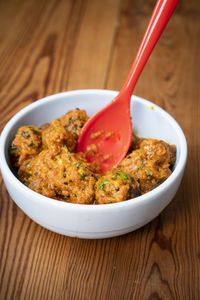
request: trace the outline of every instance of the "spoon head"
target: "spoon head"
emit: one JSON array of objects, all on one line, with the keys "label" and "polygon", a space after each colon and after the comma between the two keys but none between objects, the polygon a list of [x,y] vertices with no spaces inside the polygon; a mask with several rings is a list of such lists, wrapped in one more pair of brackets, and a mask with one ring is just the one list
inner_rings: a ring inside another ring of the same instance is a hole
[{"label": "spoon head", "polygon": [[120,162],[125,156],[129,148],[131,143],[132,133],[132,124],[130,114],[130,104],[126,105],[125,106],[125,102],[117,101],[116,102],[117,98],[110,103],[90,118],[84,126],[79,137],[78,144],[78,152],[82,152],[85,153],[86,157],[89,162],[93,162],[96,161],[100,166],[100,171],[103,173],[120,163]]}]

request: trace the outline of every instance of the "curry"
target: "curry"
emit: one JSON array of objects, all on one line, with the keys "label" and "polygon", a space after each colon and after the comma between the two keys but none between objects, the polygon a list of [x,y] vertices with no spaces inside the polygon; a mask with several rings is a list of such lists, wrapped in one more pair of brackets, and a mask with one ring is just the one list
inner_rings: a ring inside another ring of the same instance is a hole
[{"label": "curry", "polygon": [[119,165],[101,175],[97,164],[88,162],[84,154],[76,151],[78,137],[83,126],[88,119],[86,112],[77,108],[68,112],[56,120],[52,120],[50,124],[45,124],[38,128],[35,125],[23,126],[19,128],[9,150],[12,166],[16,168],[19,180],[31,189],[47,197],[72,203],[87,204],[103,204],[119,202],[140,196],[154,189],[168,178],[172,172],[172,168],[176,159],[176,146],[167,143],[163,141],[150,138],[148,139],[139,138],[133,134],[131,146],[128,153]]}]

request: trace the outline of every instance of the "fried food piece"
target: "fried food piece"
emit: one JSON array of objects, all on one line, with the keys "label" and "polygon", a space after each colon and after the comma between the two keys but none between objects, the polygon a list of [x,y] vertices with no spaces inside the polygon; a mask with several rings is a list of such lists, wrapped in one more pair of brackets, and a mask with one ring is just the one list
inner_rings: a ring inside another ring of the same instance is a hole
[{"label": "fried food piece", "polygon": [[164,168],[168,168],[169,167],[175,163],[176,155],[176,148],[173,144],[172,146],[163,141],[154,139],[146,139],[141,142],[140,147],[141,152],[142,152],[144,157],[150,161],[153,161],[160,166]]},{"label": "fried food piece", "polygon": [[[10,148],[11,163],[18,169],[18,176],[20,181],[33,190],[45,196],[55,199],[73,203],[87,204],[91,204],[95,203],[99,204],[114,203],[137,197],[150,191],[159,185],[169,177],[171,173],[170,167],[175,163],[176,157],[176,147],[160,140],[139,138],[133,134],[132,141],[128,154],[118,166],[102,175],[100,175],[100,165],[95,161],[88,163],[85,157],[89,154],[95,156],[98,152],[95,145],[91,144],[86,154],[80,153],[75,153],[78,137],[83,126],[88,119],[85,110],[75,109],[70,111],[59,119],[43,125],[38,129],[35,125],[25,126],[18,129],[16,136]],[[104,133],[100,130],[94,134],[93,138],[98,138],[101,134],[105,134],[105,138],[111,138],[114,132]],[[112,153],[103,156],[105,160],[112,159]]]},{"label": "fried food piece", "polygon": [[145,166],[146,160],[144,157],[142,152],[138,149],[136,150],[135,150],[131,153],[126,156],[121,162],[118,166],[120,168],[126,172],[130,174],[135,174],[137,171]]},{"label": "fried food piece", "polygon": [[87,115],[85,110],[81,110],[77,108],[73,110],[71,110],[60,118],[61,124],[69,131],[73,134],[75,139],[78,140],[78,137],[83,126],[89,118]]},{"label": "fried food piece", "polygon": [[145,156],[145,152],[140,149],[136,150],[135,150],[124,159],[123,159],[119,166],[119,168],[135,177],[138,181],[140,186],[141,194],[143,194],[149,191],[150,191],[156,187],[167,179],[171,173],[171,170],[167,167],[160,166],[155,159],[150,161],[149,157]]},{"label": "fried food piece", "polygon": [[96,191],[95,193],[96,203],[101,204],[105,204],[119,202],[139,196],[140,194],[139,184],[135,178],[131,176],[127,173],[125,173],[119,169],[113,169],[105,173],[105,175],[100,178],[99,179],[96,183]]},{"label": "fried food piece", "polygon": [[67,147],[70,152],[76,151],[75,150],[76,146],[76,142],[71,132],[64,128],[59,120],[53,120],[49,126],[46,126],[46,128],[42,130],[42,138],[43,148],[46,149],[50,149],[55,153],[59,153],[61,149],[63,146]]},{"label": "fried food piece", "polygon": [[56,158],[55,164],[58,165],[56,175],[52,173],[52,176],[53,182],[57,189],[57,195],[64,198],[73,203],[86,204],[92,204],[94,201],[94,185],[97,179],[96,174],[93,173],[93,170],[88,162],[82,157],[76,154],[71,154],[67,153],[63,150]]},{"label": "fried food piece", "polygon": [[90,166],[84,158],[78,154],[72,154],[68,152],[67,148],[62,148],[62,151],[58,154],[54,154],[48,150],[43,150],[38,156],[24,164],[19,170],[19,179],[23,182],[30,188],[39,193],[52,198],[69,202],[83,204],[90,204],[94,202],[94,185],[97,179],[96,175]]},{"label": "fried food piece", "polygon": [[134,174],[137,179],[138,179],[141,191],[141,194],[144,194],[152,190],[158,186],[168,178],[171,174],[171,170],[168,168],[164,168],[160,167],[156,164],[150,161],[146,160],[141,168],[137,169],[135,173]]},{"label": "fried food piece", "polygon": [[36,156],[23,162],[18,171],[18,176],[19,180],[31,189],[38,193],[39,193],[47,197],[54,198],[55,194],[55,190],[53,185],[48,182],[48,174],[51,169],[52,169],[52,162],[54,158],[53,154],[47,150],[43,150]]},{"label": "fried food piece", "polygon": [[38,154],[41,150],[42,143],[41,134],[40,130],[35,126],[34,125],[30,125],[28,126],[24,126],[19,128],[10,148],[9,151],[13,165],[16,167],[18,167],[26,160],[31,157],[33,157]]}]

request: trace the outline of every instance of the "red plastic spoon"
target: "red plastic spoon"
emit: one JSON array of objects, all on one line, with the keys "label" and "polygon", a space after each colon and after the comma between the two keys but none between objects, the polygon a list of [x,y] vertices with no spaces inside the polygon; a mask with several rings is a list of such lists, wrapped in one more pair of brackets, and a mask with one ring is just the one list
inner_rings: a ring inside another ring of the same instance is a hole
[{"label": "red plastic spoon", "polygon": [[128,76],[121,90],[115,99],[113,100],[106,106],[90,118],[84,126],[79,137],[78,144],[78,151],[86,154],[87,160],[91,162],[95,160],[100,164],[101,172],[103,173],[119,163],[125,156],[130,146],[132,135],[132,125],[130,113],[130,101],[133,90],[140,75],[153,49],[173,12],[179,0],[158,0],[155,7],[141,44]]}]

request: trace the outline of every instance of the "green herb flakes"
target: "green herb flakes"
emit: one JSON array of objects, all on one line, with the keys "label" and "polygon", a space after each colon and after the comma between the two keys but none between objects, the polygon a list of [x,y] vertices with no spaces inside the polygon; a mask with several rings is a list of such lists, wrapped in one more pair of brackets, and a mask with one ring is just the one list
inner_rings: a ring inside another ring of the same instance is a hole
[{"label": "green herb flakes", "polygon": [[32,174],[27,172],[26,171],[25,176],[28,178],[32,177]]},{"label": "green herb flakes", "polygon": [[28,145],[31,147],[35,146],[35,144],[31,141],[32,142]]},{"label": "green herb flakes", "polygon": [[21,134],[25,139],[29,138],[30,136],[28,132],[24,131],[22,131]]},{"label": "green herb flakes", "polygon": [[100,189],[102,190],[103,189],[105,185],[109,183],[109,181],[105,180],[104,180],[100,183],[99,188]]},{"label": "green herb flakes", "polygon": [[83,162],[79,162],[74,165],[78,168],[82,163]]},{"label": "green herb flakes", "polygon": [[9,149],[10,156],[11,155],[15,155],[18,150],[19,150],[16,146],[12,144]]},{"label": "green herb flakes", "polygon": [[146,164],[145,163],[145,159],[142,155],[141,157],[142,161],[141,168],[143,168]]},{"label": "green herb flakes", "polygon": [[142,156],[140,157],[142,161],[141,165],[136,171],[136,173],[146,166],[145,162],[145,158]]},{"label": "green herb flakes", "polygon": [[32,127],[29,127],[32,132],[36,135],[39,135],[40,133],[40,132],[36,130]]},{"label": "green herb flakes", "polygon": [[147,176],[151,176],[148,170],[145,170],[145,172]]},{"label": "green herb flakes", "polygon": [[127,180],[128,178],[128,174],[124,173],[120,173],[120,177],[123,179]]},{"label": "green herb flakes", "polygon": [[119,174],[117,172],[114,176],[114,177],[111,178],[114,179],[114,180],[118,178],[119,176]]},{"label": "green herb flakes", "polygon": [[85,181],[86,177],[86,175],[82,175],[80,179],[81,181]]},{"label": "green herb flakes", "polygon": [[23,181],[24,185],[28,186],[29,184],[29,182],[25,180]]}]

